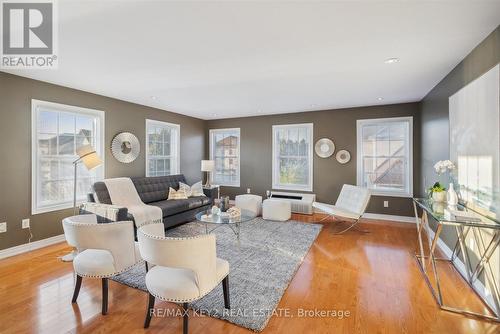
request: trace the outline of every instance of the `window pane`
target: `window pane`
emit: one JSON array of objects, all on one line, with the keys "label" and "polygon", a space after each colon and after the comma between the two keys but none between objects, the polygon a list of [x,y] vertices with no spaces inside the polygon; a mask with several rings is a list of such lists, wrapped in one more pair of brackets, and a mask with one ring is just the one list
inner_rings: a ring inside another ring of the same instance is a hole
[{"label": "window pane", "polygon": [[163,149],[162,147],[163,153],[163,155],[168,156],[171,154],[170,146],[171,146],[169,142],[165,142],[167,143],[163,143]]},{"label": "window pane", "polygon": [[171,160],[169,159],[165,159],[164,162],[164,173],[165,171],[164,175],[169,175],[171,172]]},{"label": "window pane", "polygon": [[75,155],[75,139],[74,135],[59,135],[58,139],[59,141],[58,150],[58,154],[61,155]]},{"label": "window pane", "polygon": [[292,190],[295,186],[298,190],[311,189],[310,170],[312,163],[309,156],[312,143],[311,134],[312,136],[312,130],[310,125],[289,125],[287,126],[274,126],[273,129],[274,134],[273,149],[276,153],[275,159],[273,162],[273,187],[279,188],[282,186]]},{"label": "window pane", "polygon": [[[33,181],[33,190],[36,195],[34,206],[34,211],[50,209],[56,206],[71,205],[73,201],[74,166],[72,162],[76,159],[75,149],[84,145],[91,145],[99,152],[102,143],[97,141],[103,139],[96,137],[96,130],[101,124],[100,114],[90,115],[86,109],[85,113],[61,111],[54,104],[47,105],[43,102],[36,102],[36,129],[33,135],[37,137],[37,145],[32,149],[36,157],[33,161],[32,168],[36,171]],[[103,168],[99,167],[91,171],[87,170],[83,164],[78,164],[77,200],[85,199],[91,185],[95,180],[102,179]]]},{"label": "window pane", "polygon": [[399,140],[395,141],[391,140],[390,145],[390,154],[391,156],[398,155],[400,156],[405,155],[405,141],[401,141]]},{"label": "window pane", "polygon": [[365,125],[363,128],[362,133],[362,137],[363,141],[376,141],[377,127],[376,125]]},{"label": "window pane", "polygon": [[210,130],[210,140],[211,144],[210,157],[215,163],[215,169],[212,175],[212,182],[223,185],[239,185],[239,155],[238,144],[240,139],[239,130],[225,129]]},{"label": "window pane", "polygon": [[148,146],[147,153],[149,169],[146,171],[148,176],[163,176],[178,173],[177,168],[177,159],[174,164],[169,158],[173,155],[177,155],[177,146],[179,143],[179,137],[178,139],[179,132],[175,125],[161,122],[152,122],[148,121],[146,131],[148,135]]},{"label": "window pane", "polygon": [[81,147],[86,145],[90,145],[94,146],[93,140],[92,137],[80,136],[78,135],[76,138],[76,149],[80,148]]},{"label": "window pane", "polygon": [[94,120],[92,117],[84,116],[77,116],[76,119],[76,134],[80,136],[89,137],[93,137],[94,135]]},{"label": "window pane", "polygon": [[59,116],[59,134],[61,135],[66,134],[70,134],[74,135],[75,133],[75,115],[66,113],[60,113]]},{"label": "window pane", "polygon": [[[59,179],[66,179],[66,180],[75,178],[74,177],[74,168],[73,164],[71,160],[65,160],[59,159]],[[78,171],[78,176],[83,176],[82,174],[81,167]]]},{"label": "window pane", "polygon": [[40,162],[39,172],[39,176],[41,180],[46,181],[55,180],[59,178],[59,173],[58,168],[59,170],[58,161],[55,159],[42,159]]},{"label": "window pane", "polygon": [[38,124],[38,133],[57,133],[57,127],[58,125],[57,120],[58,114],[55,112],[42,111],[39,115]]},{"label": "window pane", "polygon": [[43,155],[57,155],[57,135],[55,134],[39,134],[38,137],[38,154]]},{"label": "window pane", "polygon": [[409,176],[410,168],[407,162],[410,160],[407,150],[408,144],[410,143],[409,132],[410,121],[405,120],[401,121],[394,121],[390,120],[386,123],[382,123],[376,119],[372,123],[368,120],[364,120],[361,129],[361,138],[362,142],[358,144],[358,148],[361,152],[361,160],[358,164],[358,175],[361,175],[361,185],[374,189],[379,189],[384,191],[392,191],[409,194],[410,190],[409,185]]},{"label": "window pane", "polygon": [[390,154],[390,141],[385,139],[381,139],[376,141],[376,155],[379,156],[389,156]]}]

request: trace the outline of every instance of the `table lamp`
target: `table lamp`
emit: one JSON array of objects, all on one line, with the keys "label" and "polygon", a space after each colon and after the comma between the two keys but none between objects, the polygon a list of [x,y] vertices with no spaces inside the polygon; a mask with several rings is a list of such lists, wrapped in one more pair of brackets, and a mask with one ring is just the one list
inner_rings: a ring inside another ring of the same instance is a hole
[{"label": "table lamp", "polygon": [[215,163],[214,165],[214,160],[202,160],[201,163],[201,171],[203,172],[207,172],[207,179],[205,185],[206,188],[210,188],[211,187],[210,180],[210,173],[214,171]]}]

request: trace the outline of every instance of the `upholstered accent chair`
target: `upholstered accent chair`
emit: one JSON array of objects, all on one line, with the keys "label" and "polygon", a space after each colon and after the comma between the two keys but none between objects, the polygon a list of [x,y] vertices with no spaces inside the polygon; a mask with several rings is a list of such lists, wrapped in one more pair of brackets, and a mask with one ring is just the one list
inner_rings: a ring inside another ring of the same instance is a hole
[{"label": "upholstered accent chair", "polygon": [[83,278],[96,278],[102,280],[102,314],[105,315],[108,309],[108,278],[128,270],[134,265],[142,260],[139,251],[138,243],[134,242],[134,230],[132,221],[125,221],[119,222],[98,224],[96,215],[92,214],[86,214],[65,218],[63,221],[63,227],[65,236],[68,243],[77,249],[78,253],[73,261],[74,270],[76,274],[76,282],[72,302],[76,304]]},{"label": "upholstered accent chair", "polygon": [[146,275],[146,285],[149,292],[149,297],[145,319],[144,328],[148,328],[154,311],[155,298],[165,301],[181,304],[184,311],[183,322],[183,334],[188,333],[188,303],[199,299],[210,292],[222,282],[225,309],[230,309],[228,272],[230,263],[216,257],[216,240],[215,235],[210,234],[184,238],[170,238],[165,236],[162,224],[148,224],[140,227],[137,233],[142,256],[150,268]]},{"label": "upholstered accent chair", "polygon": [[335,217],[344,220],[350,220],[352,223],[347,228],[335,233],[340,234],[345,232],[357,225],[363,214],[364,214],[370,200],[371,194],[367,188],[345,184],[344,184],[335,205],[331,205],[318,202],[313,202],[313,207],[327,214],[321,221],[322,221],[331,217]]}]

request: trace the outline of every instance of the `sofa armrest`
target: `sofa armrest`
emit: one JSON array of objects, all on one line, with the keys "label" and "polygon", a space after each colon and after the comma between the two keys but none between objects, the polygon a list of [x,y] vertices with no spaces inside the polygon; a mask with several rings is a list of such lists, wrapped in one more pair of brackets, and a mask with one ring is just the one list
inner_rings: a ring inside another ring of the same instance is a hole
[{"label": "sofa armrest", "polygon": [[79,214],[87,214],[92,213],[96,215],[99,223],[103,223],[129,220],[128,217],[128,209],[124,207],[121,207],[113,205],[98,203],[86,202],[80,206]]}]

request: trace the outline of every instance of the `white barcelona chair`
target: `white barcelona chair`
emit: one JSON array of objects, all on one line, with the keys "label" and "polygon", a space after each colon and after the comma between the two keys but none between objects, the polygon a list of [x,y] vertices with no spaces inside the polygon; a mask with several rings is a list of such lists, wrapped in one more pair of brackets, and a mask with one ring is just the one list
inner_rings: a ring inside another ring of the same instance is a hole
[{"label": "white barcelona chair", "polygon": [[146,317],[145,316],[144,328],[148,328],[154,311],[155,298],[165,301],[181,304],[183,309],[183,334],[188,333],[188,303],[200,299],[214,289],[222,282],[225,309],[230,309],[229,290],[229,263],[216,257],[216,235],[210,234],[184,238],[175,238],[165,237],[163,224],[148,224],[140,227],[137,234],[142,257],[149,265],[149,269],[146,275],[146,284],[149,294]]},{"label": "white barcelona chair", "polygon": [[73,265],[76,276],[76,282],[72,302],[76,304],[83,278],[96,278],[102,280],[102,314],[106,315],[108,307],[108,278],[128,270],[137,263],[141,261],[138,244],[134,240],[134,230],[132,221],[126,221],[98,224],[96,215],[92,214],[74,216],[63,219],[63,226],[65,237],[68,243],[76,248],[78,252],[73,261]]},{"label": "white barcelona chair", "polygon": [[341,234],[356,226],[364,213],[370,200],[371,194],[367,188],[345,184],[344,184],[335,205],[331,205],[318,202],[313,202],[313,207],[328,215],[321,220],[322,221],[333,216],[341,220],[350,220],[352,225],[334,234]]}]

